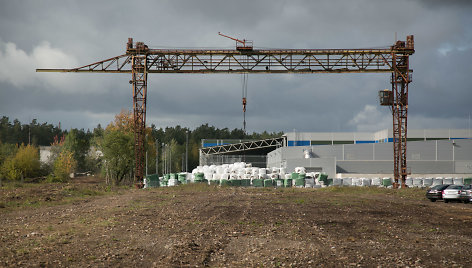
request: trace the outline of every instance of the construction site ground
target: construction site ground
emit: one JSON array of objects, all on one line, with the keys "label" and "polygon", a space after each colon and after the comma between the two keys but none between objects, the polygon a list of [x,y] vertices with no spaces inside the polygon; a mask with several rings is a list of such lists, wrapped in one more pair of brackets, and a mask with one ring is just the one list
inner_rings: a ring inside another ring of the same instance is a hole
[{"label": "construction site ground", "polygon": [[375,266],[388,267],[405,266],[416,267],[472,267],[472,204],[431,202],[424,197],[425,189],[406,189],[398,190],[367,187],[332,187],[320,189],[286,188],[288,189],[216,187],[198,184],[150,189],[106,186],[101,179],[91,177],[76,179],[66,184],[31,183],[21,184],[10,182],[0,188],[0,267],[34,266],[39,267],[182,267],[317,267]]}]

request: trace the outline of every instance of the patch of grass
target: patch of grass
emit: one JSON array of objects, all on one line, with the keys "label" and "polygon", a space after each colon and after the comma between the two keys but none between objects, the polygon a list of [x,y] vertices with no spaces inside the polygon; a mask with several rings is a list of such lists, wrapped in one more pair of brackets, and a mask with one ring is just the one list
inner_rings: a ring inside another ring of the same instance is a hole
[{"label": "patch of grass", "polygon": [[96,196],[105,194],[104,193],[104,192],[86,188],[70,187],[65,187],[62,191],[63,194],[67,196],[78,197]]},{"label": "patch of grass", "polygon": [[105,219],[97,223],[98,226],[109,227],[116,225],[117,222],[115,218],[114,217],[110,217],[112,218]]}]

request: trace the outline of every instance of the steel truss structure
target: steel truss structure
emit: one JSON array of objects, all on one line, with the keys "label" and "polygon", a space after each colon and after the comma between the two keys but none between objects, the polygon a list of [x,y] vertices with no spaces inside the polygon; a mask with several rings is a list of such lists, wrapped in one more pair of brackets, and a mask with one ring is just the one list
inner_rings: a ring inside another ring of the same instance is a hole
[{"label": "steel truss structure", "polygon": [[206,155],[217,154],[223,154],[237,152],[243,152],[256,149],[273,147],[274,148],[278,148],[286,145],[286,137],[281,137],[277,138],[267,139],[255,141],[250,141],[232,144],[228,144],[209,147],[201,149],[202,154]]},{"label": "steel truss structure", "polygon": [[151,49],[142,42],[133,43],[132,38],[128,39],[126,53],[122,55],[73,69],[37,69],[38,72],[83,72],[106,73],[128,73],[132,74],[134,119],[135,125],[136,176],[137,180],[143,180],[144,137],[147,85],[147,74],[154,73],[270,73],[274,74],[285,73],[392,73],[392,88],[395,92],[394,101],[392,105],[394,137],[394,178],[397,186],[401,175],[403,186],[406,178],[406,150],[408,95],[408,85],[410,81],[409,56],[415,52],[413,40],[413,36],[407,36],[407,43],[400,41],[388,48],[376,49],[251,49],[236,49],[232,50],[224,49]]}]

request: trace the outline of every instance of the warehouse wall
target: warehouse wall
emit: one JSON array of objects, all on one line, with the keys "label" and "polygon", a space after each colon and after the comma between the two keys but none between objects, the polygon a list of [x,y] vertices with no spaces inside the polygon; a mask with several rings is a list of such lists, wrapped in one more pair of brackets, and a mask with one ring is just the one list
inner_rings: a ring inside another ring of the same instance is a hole
[{"label": "warehouse wall", "polygon": [[[304,150],[311,150],[314,157],[309,159],[329,158],[335,160],[335,173],[393,173],[393,143],[373,143],[371,144],[355,144],[333,145],[307,146],[282,147],[268,154],[267,163],[268,167],[285,167],[290,171],[292,166],[304,166],[301,164],[313,164],[320,165],[324,163],[327,165],[322,167],[324,172],[328,170],[332,170],[332,163],[329,161],[312,160],[308,161],[305,157]],[[408,142],[407,157],[408,163],[408,167],[412,173],[441,173],[445,174],[456,173],[472,173],[472,140],[468,139],[461,139],[457,140],[442,140],[416,141]]]}]

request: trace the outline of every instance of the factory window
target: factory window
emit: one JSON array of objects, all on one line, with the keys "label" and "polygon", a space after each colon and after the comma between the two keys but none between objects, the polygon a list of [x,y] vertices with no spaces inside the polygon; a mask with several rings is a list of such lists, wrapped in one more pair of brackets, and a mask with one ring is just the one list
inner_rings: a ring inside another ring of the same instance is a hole
[{"label": "factory window", "polygon": [[354,144],[354,141],[350,140],[351,141],[347,140],[342,141],[336,140],[332,142],[334,143],[332,144]]},{"label": "factory window", "polygon": [[328,140],[330,141],[322,140],[321,141],[319,140],[317,141],[311,141],[311,145],[331,145],[332,143],[332,141]]}]

